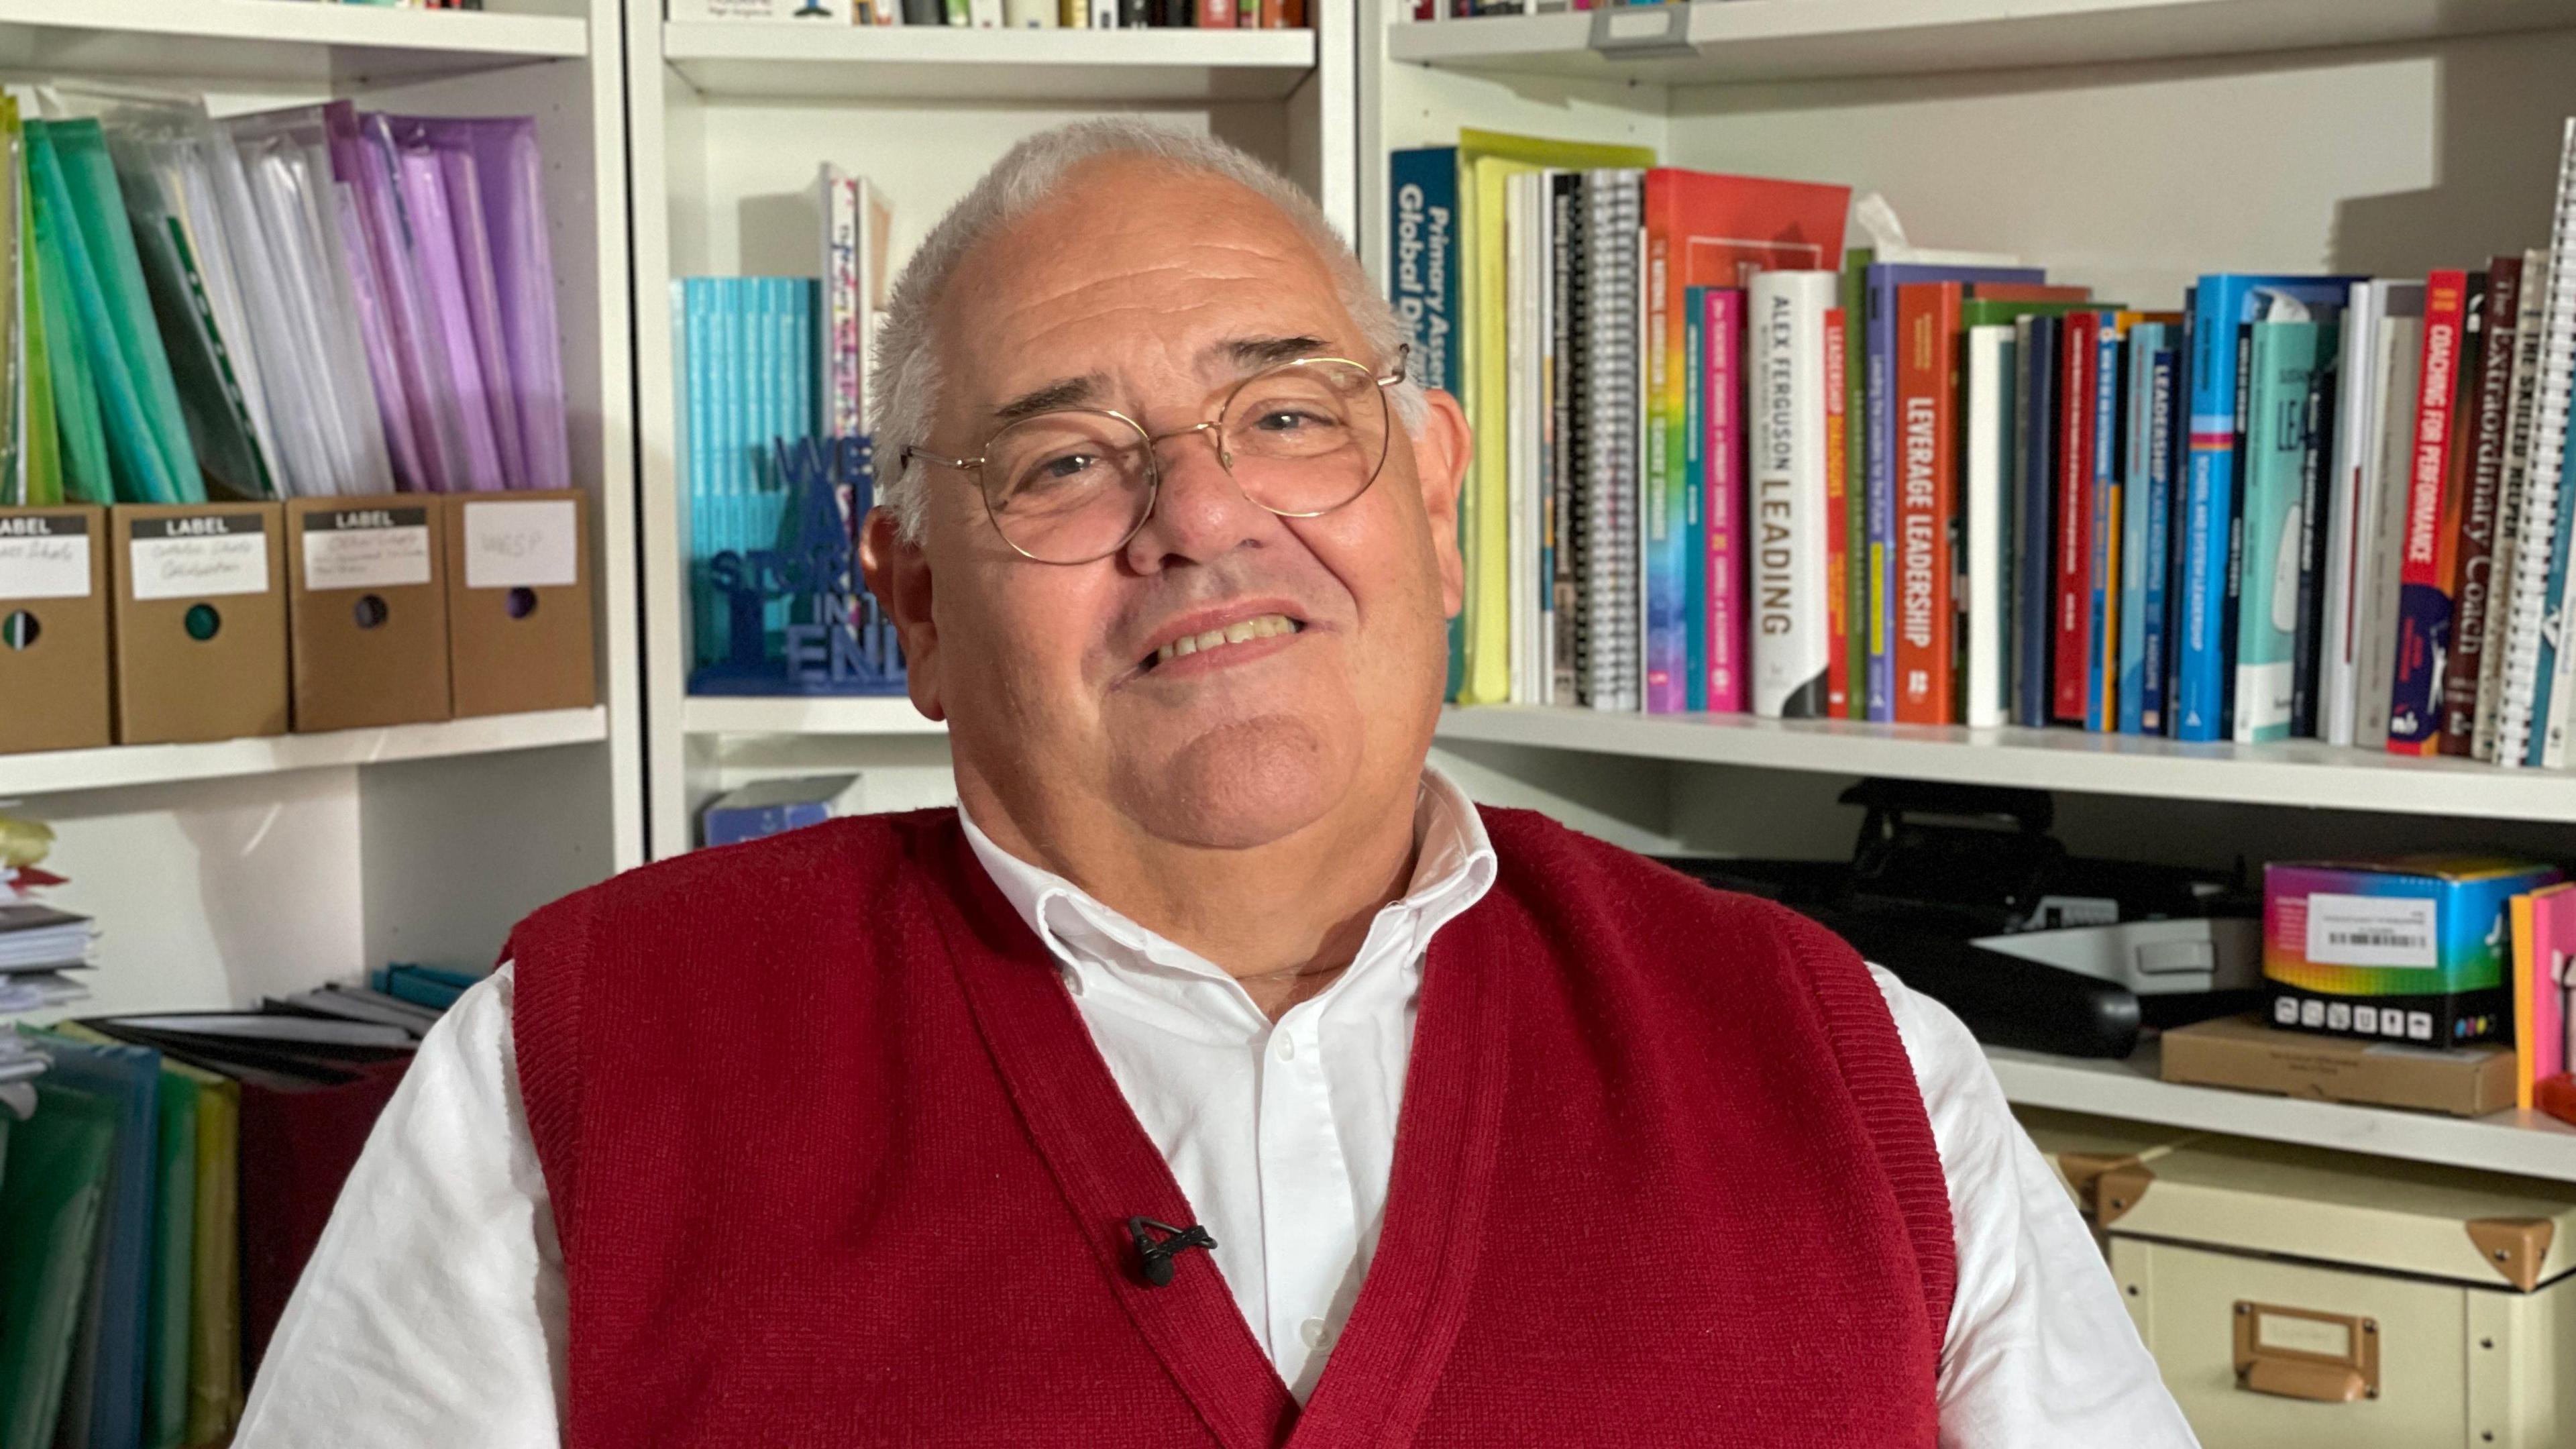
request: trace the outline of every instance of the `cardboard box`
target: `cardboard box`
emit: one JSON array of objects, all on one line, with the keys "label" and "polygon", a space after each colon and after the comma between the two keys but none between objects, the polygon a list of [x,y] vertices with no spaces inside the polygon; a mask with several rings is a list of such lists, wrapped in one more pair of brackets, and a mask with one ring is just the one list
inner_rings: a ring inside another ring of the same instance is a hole
[{"label": "cardboard box", "polygon": [[2392,1043],[2344,1040],[2272,1029],[2255,1015],[2212,1020],[2166,1031],[2162,1036],[2162,1077],[2167,1081],[2237,1088],[2306,1098],[2411,1108],[2475,1117],[2515,1105],[2514,1055],[2510,1047],[2423,1048]]},{"label": "cardboard box", "polygon": [[94,747],[111,744],[108,555],[105,510],[86,505],[0,510],[0,702],[0,753]]},{"label": "cardboard box", "polygon": [[597,702],[587,495],[579,490],[451,495],[441,501],[446,524],[453,714],[458,717],[589,707]]},{"label": "cardboard box", "polygon": [[192,742],[285,733],[288,723],[288,650],[282,510],[276,503],[220,503],[200,505],[118,505],[109,510],[115,584],[112,628],[117,740],[122,744]]},{"label": "cardboard box", "polygon": [[443,720],[450,716],[448,609],[436,497],[411,495],[380,498],[293,499],[285,504],[289,551],[289,625],[294,730],[310,732]]},{"label": "cardboard box", "polygon": [[2434,1047],[2511,1038],[2510,933],[2506,917],[2511,896],[2561,878],[2554,868],[2494,857],[2427,855],[2347,862],[2273,863],[2265,870],[2264,973],[2272,992],[2271,1021],[2278,1027]]}]

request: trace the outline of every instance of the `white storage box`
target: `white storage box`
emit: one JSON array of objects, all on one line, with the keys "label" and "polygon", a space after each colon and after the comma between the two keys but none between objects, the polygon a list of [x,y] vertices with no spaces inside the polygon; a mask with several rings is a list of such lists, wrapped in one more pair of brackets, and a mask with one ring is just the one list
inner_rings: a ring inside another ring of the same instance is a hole
[{"label": "white storage box", "polygon": [[2091,1195],[2117,1284],[2167,1383],[2208,1449],[2576,1449],[2576,1186],[2204,1135],[2141,1154],[2100,1174]]}]

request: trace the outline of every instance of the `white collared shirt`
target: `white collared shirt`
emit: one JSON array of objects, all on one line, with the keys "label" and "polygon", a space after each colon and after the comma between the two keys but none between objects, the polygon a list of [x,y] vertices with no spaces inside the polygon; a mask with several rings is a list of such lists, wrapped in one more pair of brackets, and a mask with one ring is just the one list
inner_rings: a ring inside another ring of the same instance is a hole
[{"label": "white collared shirt", "polygon": [[[1317,1381],[1376,1245],[1429,940],[1492,886],[1496,859],[1478,816],[1451,781],[1427,770],[1416,806],[1417,864],[1409,892],[1379,912],[1348,970],[1271,1023],[1230,975],[967,829],[979,862],[1059,963],[1077,1009],[1121,1090],[1217,1245],[1214,1256],[1251,1330],[1302,1402]],[[274,1338],[236,1441],[238,1449],[413,1449],[457,1445],[536,1449],[555,1445],[564,1374],[565,1292],[551,1212],[520,1099],[510,1029],[511,967],[466,994],[429,1037],[373,1134]],[[2073,1443],[2178,1449],[2193,1443],[2066,1192],[2014,1121],[1980,1051],[1954,1016],[1873,968],[1915,1070],[1950,1189],[1958,1278],[1938,1376],[1944,1449],[2048,1449]]]}]

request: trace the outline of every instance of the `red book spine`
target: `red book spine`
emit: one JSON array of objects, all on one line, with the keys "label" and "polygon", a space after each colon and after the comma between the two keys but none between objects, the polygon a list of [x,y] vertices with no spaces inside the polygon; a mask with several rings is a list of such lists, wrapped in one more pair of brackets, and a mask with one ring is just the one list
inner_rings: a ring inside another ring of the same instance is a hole
[{"label": "red book spine", "polygon": [[2397,754],[2424,755],[2439,751],[2440,654],[2446,642],[2448,605],[2441,578],[2443,497],[2451,447],[2453,406],[2465,319],[2467,273],[2459,269],[2432,272],[2427,278],[2415,441],[2407,483],[2407,507],[2388,750]]},{"label": "red book spine", "polygon": [[[1842,344],[1845,312],[1838,306],[1827,311],[1825,324],[1826,504],[1824,516],[1834,526],[1845,518],[1848,503],[1845,422],[1846,363]],[[1825,531],[1827,543],[1828,689],[1826,718],[1849,718],[1851,691],[1849,644],[1851,624],[1845,596],[1850,576],[1848,529],[1829,525]]]},{"label": "red book spine", "polygon": [[1895,535],[1897,598],[1894,662],[1895,718],[1900,723],[1948,724],[1954,679],[1950,526],[1954,520],[1955,411],[1949,341],[1955,331],[1962,286],[1951,282],[1901,285],[1897,290],[1897,351],[1893,393],[1897,431]]},{"label": "red book spine", "polygon": [[1237,0],[1200,0],[1196,22],[1200,28],[1233,28],[1235,23],[1234,13]]},{"label": "red book spine", "polygon": [[1710,288],[1705,294],[1703,396],[1704,513],[1706,538],[1707,708],[1713,712],[1742,712],[1750,707],[1746,696],[1745,573],[1744,533],[1746,504],[1743,348],[1743,291],[1732,288]]},{"label": "red book spine", "polygon": [[2090,580],[2096,343],[2100,313],[2078,312],[2067,315],[2062,350],[2059,464],[2052,625],[2051,719],[2082,724],[2086,716],[2090,653]]}]

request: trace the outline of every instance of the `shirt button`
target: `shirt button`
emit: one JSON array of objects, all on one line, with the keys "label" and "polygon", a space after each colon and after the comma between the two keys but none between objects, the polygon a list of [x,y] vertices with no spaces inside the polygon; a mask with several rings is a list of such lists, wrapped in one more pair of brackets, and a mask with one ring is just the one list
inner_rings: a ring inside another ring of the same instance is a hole
[{"label": "shirt button", "polygon": [[1311,1317],[1303,1321],[1299,1330],[1302,1341],[1310,1350],[1323,1348],[1331,1336],[1325,1320],[1319,1317]]},{"label": "shirt button", "polygon": [[1283,1032],[1278,1035],[1276,1050],[1278,1056],[1282,1061],[1293,1060],[1296,1053],[1293,1037]]}]

